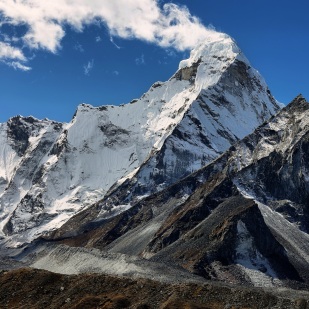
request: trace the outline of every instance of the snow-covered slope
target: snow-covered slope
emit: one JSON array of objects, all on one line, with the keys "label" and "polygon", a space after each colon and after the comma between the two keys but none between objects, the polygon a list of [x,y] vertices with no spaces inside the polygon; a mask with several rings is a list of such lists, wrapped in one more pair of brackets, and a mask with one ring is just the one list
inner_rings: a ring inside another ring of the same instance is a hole
[{"label": "snow-covered slope", "polygon": [[[226,34],[219,34],[193,50],[189,59],[181,62],[175,75],[166,82],[157,82],[141,98],[121,106],[104,106],[96,108],[85,104],[80,105],[72,121],[68,124],[58,124],[48,121],[33,121],[30,132],[25,135],[25,128],[14,125],[19,132],[9,138],[9,123],[1,125],[0,192],[1,222],[1,232],[8,245],[29,242],[44,233],[58,228],[76,213],[102,199],[111,187],[114,189],[126,181],[133,179],[135,184],[133,194],[144,195],[161,189],[202,166],[217,157],[233,143],[246,135],[276,112],[279,108],[258,72],[252,68],[233,40]],[[115,214],[129,207],[130,203],[116,206]],[[28,118],[18,117],[21,123],[26,123]]]},{"label": "snow-covered slope", "polygon": [[22,213],[23,225],[27,226],[29,221],[38,214],[41,215],[45,205],[33,205],[29,199],[28,193],[40,179],[42,166],[46,161],[46,155],[50,150],[58,137],[62,129],[62,124],[47,120],[38,120],[32,117],[25,118],[18,116],[10,119],[7,123],[1,124],[0,129],[1,156],[0,163],[1,182],[0,209],[0,235],[7,234],[11,225],[9,221],[12,215],[16,212],[16,207],[21,202],[20,208]]}]

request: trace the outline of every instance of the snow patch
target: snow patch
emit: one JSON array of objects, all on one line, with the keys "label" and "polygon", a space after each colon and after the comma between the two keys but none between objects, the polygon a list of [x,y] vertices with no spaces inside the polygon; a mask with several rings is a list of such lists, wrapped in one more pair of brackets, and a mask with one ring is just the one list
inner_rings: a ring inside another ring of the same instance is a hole
[{"label": "snow patch", "polygon": [[242,269],[252,282],[256,286],[270,287],[276,284],[276,285],[280,284],[280,280],[276,278],[277,276],[275,272],[266,258],[259,252],[254,243],[254,239],[251,235],[246,226],[240,219],[237,223],[237,233],[238,243],[236,249],[236,257],[235,262],[240,265]]}]

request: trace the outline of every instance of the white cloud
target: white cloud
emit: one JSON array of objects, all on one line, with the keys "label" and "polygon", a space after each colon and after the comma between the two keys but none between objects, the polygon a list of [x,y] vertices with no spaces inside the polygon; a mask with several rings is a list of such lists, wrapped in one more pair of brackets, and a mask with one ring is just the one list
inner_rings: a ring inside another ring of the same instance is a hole
[{"label": "white cloud", "polygon": [[12,67],[16,70],[28,71],[31,70],[31,67],[26,66],[21,63],[16,61],[11,61],[13,62],[6,62],[4,63]]},{"label": "white cloud", "polygon": [[31,68],[23,64],[27,61],[26,57],[20,49],[10,46],[9,43],[5,42],[0,42],[0,61],[5,64],[12,67],[16,70],[18,69],[24,71],[29,71]]},{"label": "white cloud", "polygon": [[90,75],[90,71],[93,69],[94,65],[94,60],[93,58],[90,62],[89,60],[87,64],[83,66],[84,72],[85,75],[88,76]]},{"label": "white cloud", "polygon": [[26,58],[21,50],[17,48],[10,46],[9,43],[1,42],[0,43],[0,59],[14,59],[22,61],[26,61]]},{"label": "white cloud", "polygon": [[[192,16],[186,7],[170,3],[160,6],[161,0],[14,0],[0,0],[0,14],[2,18],[2,22],[14,26],[22,25],[27,27],[27,31],[19,40],[27,47],[33,49],[41,49],[56,53],[61,46],[61,41],[65,34],[65,26],[69,26],[78,31],[83,31],[84,25],[103,23],[109,31],[111,37],[118,37],[126,39],[138,39],[156,44],[162,47],[172,47],[180,51],[192,48],[207,37],[215,35],[215,31],[202,25],[196,17]],[[11,38],[11,50],[5,53],[15,53],[16,57],[24,57],[22,51]],[[1,51],[0,59],[6,58]]]},{"label": "white cloud", "polygon": [[102,38],[99,36],[98,35],[95,39],[96,42],[98,43],[102,41]]},{"label": "white cloud", "polygon": [[141,56],[135,59],[135,61],[136,65],[144,65],[145,64],[145,60],[144,55],[143,53]]}]

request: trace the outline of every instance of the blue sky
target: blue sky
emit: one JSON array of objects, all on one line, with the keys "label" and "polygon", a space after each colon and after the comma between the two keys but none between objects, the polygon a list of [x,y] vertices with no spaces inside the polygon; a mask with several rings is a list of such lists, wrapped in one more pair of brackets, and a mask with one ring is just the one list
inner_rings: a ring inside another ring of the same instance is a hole
[{"label": "blue sky", "polygon": [[[301,92],[309,101],[309,55],[309,21],[308,17],[309,5],[305,0],[286,1],[261,1],[235,0],[224,1],[192,0],[164,1],[142,0],[75,0],[74,10],[70,4],[70,0],[28,0],[24,1],[0,0],[0,102],[1,106],[0,123],[17,114],[69,122],[78,104],[87,103],[97,106],[107,104],[116,104],[127,103],[133,99],[141,96],[157,80],[166,81],[177,69],[179,61],[188,56],[190,48],[202,37],[207,34],[206,26],[227,33],[233,37],[252,64],[265,78],[273,94],[280,102],[287,103]],[[175,18],[179,21],[172,34],[167,30]],[[156,13],[159,23],[155,23],[152,18]],[[194,18],[199,18],[200,23]]]}]

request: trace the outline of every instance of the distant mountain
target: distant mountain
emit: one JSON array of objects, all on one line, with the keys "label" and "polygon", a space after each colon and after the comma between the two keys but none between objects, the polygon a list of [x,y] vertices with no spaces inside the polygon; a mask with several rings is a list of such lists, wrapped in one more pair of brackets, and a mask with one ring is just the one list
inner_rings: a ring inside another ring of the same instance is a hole
[{"label": "distant mountain", "polygon": [[[178,70],[168,81],[155,83],[142,97],[122,106],[104,106],[96,108],[86,104],[79,106],[71,122],[67,124],[21,116],[14,117],[0,126],[0,231],[3,245],[7,247],[19,247],[42,236],[61,234],[58,230],[61,226],[75,235],[83,227],[73,217],[85,216],[85,223],[112,217],[130,208],[144,197],[160,191],[214,160],[237,141],[243,138],[278,111],[279,107],[259,73],[253,68],[232,39],[224,34],[218,34],[191,52],[190,58],[181,62]],[[66,228],[73,223],[72,229]]]},{"label": "distant mountain", "polygon": [[[308,287],[309,279],[309,183],[309,104],[302,96],[298,96],[295,100],[245,138],[236,143],[223,154],[206,166],[163,190],[142,199],[125,212],[111,218],[105,218],[101,208],[109,202],[110,197],[77,215],[61,228],[49,237],[71,246],[93,247],[113,253],[142,257],[155,263],[159,262],[174,268],[179,267],[201,277],[237,284],[243,284],[268,287],[273,286]],[[124,193],[120,194],[121,186],[116,191],[120,204],[122,196],[127,197],[128,185],[123,187]],[[48,257],[43,264],[48,264]]]}]

